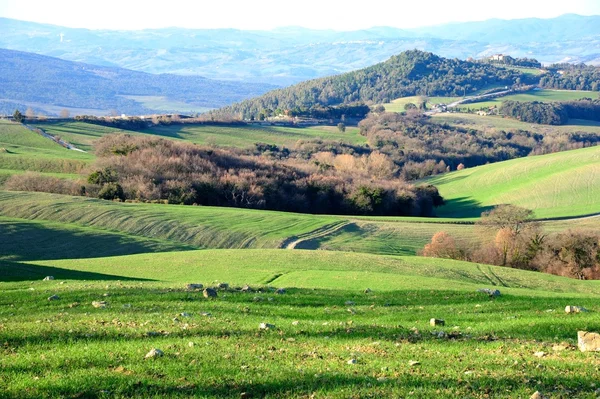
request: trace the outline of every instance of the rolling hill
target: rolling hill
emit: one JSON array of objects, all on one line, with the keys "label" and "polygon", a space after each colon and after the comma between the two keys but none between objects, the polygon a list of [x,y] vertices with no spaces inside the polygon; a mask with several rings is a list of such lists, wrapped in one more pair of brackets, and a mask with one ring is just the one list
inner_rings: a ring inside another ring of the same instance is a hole
[{"label": "rolling hill", "polygon": [[111,112],[134,114],[163,113],[167,111],[187,113],[205,111],[258,95],[275,87],[271,85],[220,81],[212,80],[197,76],[184,76],[169,74],[157,75],[118,68],[78,63],[36,54],[4,49],[0,49],[0,113],[12,114],[15,108],[20,108],[23,113],[28,106],[47,115],[58,115],[62,108],[68,109],[77,114],[107,115]]},{"label": "rolling hill", "polygon": [[513,85],[518,81],[524,83],[537,83],[540,79],[517,70],[498,67],[488,64],[463,61],[455,59],[446,59],[430,53],[414,50],[404,52],[384,62],[362,69],[335,76],[307,81],[290,87],[269,92],[260,97],[244,101],[214,112],[215,115],[238,115],[258,117],[261,112],[275,109],[289,110],[299,114],[323,107],[361,103],[375,104],[388,102],[396,98],[416,95],[433,96],[456,96],[490,87]]},{"label": "rolling hill", "polygon": [[593,147],[539,156],[533,156],[466,169],[433,177],[426,180],[428,184],[435,184],[448,204],[438,209],[438,215],[449,217],[476,217],[484,210],[499,204],[513,204],[534,210],[537,218],[554,218],[596,214],[600,212],[600,147]]}]

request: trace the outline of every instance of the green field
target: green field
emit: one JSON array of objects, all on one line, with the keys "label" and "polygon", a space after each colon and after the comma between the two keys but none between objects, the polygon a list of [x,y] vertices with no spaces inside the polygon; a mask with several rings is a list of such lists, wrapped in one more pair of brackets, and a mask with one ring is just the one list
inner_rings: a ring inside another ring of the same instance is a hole
[{"label": "green field", "polygon": [[558,133],[587,132],[600,134],[600,123],[592,121],[580,120],[574,119],[570,120],[568,125],[554,126],[533,124],[499,116],[481,116],[473,114],[457,113],[434,114],[430,120],[435,123],[448,124],[452,126],[475,129],[485,129],[489,128],[493,129],[508,130],[515,129],[528,131],[541,134]]},{"label": "green field", "polygon": [[[408,97],[404,97],[394,100],[390,103],[383,104],[387,112],[405,112],[405,105],[411,103],[416,105],[418,104],[419,96],[412,96]],[[458,101],[464,97],[428,97],[428,107],[437,104],[449,104],[453,102]]]},{"label": "green field", "polygon": [[332,141],[341,141],[353,144],[366,144],[366,137],[360,135],[357,127],[347,127],[344,133],[339,132],[336,126],[292,127],[270,126],[201,126],[172,125],[174,126],[156,126],[143,131],[143,133],[165,137],[184,140],[198,144],[205,144],[230,147],[251,147],[258,142],[274,144],[280,146],[293,147],[298,140],[309,140],[320,139]]},{"label": "green field", "polygon": [[[3,279],[19,281],[1,283],[0,313],[3,354],[0,358],[0,374],[5,398],[94,397],[269,397],[385,397],[528,397],[537,390],[560,397],[594,397],[599,357],[573,350],[577,330],[600,327],[600,284],[509,269],[453,261],[326,252],[271,250],[206,250],[79,260],[38,261],[26,263],[0,262]],[[247,283],[261,292],[244,293],[234,289],[219,290],[218,298],[206,301],[199,292],[184,291],[186,282],[213,284],[217,280],[238,288]],[[480,288],[498,286],[504,295],[494,301],[475,291]],[[567,303],[586,307],[590,312],[567,316],[562,310]],[[165,356],[153,359],[143,359],[152,348],[161,349]],[[430,327],[429,318],[445,319],[446,326]],[[287,288],[285,294],[277,295],[267,286]],[[92,301],[107,301],[105,309],[93,308]],[[259,323],[273,324],[270,330],[259,330]],[[41,277],[51,274],[58,280],[42,282]],[[561,342],[565,349],[552,349]],[[56,294],[58,300],[46,300]]]},{"label": "green field", "polygon": [[0,180],[4,180],[10,175],[27,171],[33,171],[68,178],[75,178],[79,172],[86,168],[93,158],[91,155],[66,149],[52,141],[27,129],[21,125],[0,120],[0,148],[4,149],[0,154]]},{"label": "green field", "polygon": [[92,151],[94,141],[106,134],[121,132],[132,134],[144,134],[179,140],[183,140],[198,144],[212,145],[230,147],[250,147],[259,142],[273,144],[281,146],[292,147],[300,140],[310,140],[321,139],[331,141],[341,141],[352,144],[366,144],[366,137],[360,135],[357,127],[347,127],[345,133],[340,133],[336,126],[293,127],[271,126],[223,126],[201,125],[180,125],[154,126],[140,132],[127,131],[81,122],[62,122],[37,124],[50,134],[59,136],[77,147],[87,151]]},{"label": "green field", "polygon": [[600,147],[592,147],[583,149],[538,156],[527,157],[463,170],[433,177],[426,180],[429,184],[435,185],[448,204],[438,209],[438,215],[449,217],[475,217],[485,210],[500,204],[513,204],[534,210],[537,218],[552,218],[596,214],[600,212]]},{"label": "green field", "polygon": [[544,102],[567,101],[578,100],[584,98],[598,98],[598,92],[584,91],[552,90],[544,89],[540,90],[536,89],[525,93],[505,96],[490,100],[459,105],[459,109],[472,109],[477,110],[481,108],[500,107],[503,101],[509,101],[532,102],[535,101]]},{"label": "green field", "polygon": [[[568,217],[600,213],[600,146],[492,164],[437,176],[425,181],[437,185],[448,204],[438,210],[440,218],[328,216],[227,208],[113,202],[54,194],[0,191],[0,398],[162,398],[166,397],[231,398],[529,398],[536,390],[552,398],[596,398],[600,356],[576,350],[577,330],[600,331],[600,281],[583,281],[503,267],[415,256],[438,230],[449,232],[463,247],[476,245],[485,239],[473,224],[483,210],[509,202],[535,210],[538,218]],[[93,154],[70,151],[16,124],[0,124],[0,183],[8,176],[28,170],[74,179],[94,158]],[[257,141],[292,147],[298,140],[319,138],[361,144],[366,141],[354,127],[340,134],[335,127],[306,128],[183,126],[172,125],[139,133],[220,146],[250,147]],[[46,130],[90,152],[96,139],[117,129],[75,122],[41,125]],[[464,126],[489,124],[493,128],[519,128],[521,122],[468,115],[442,115],[431,120]],[[547,234],[576,227],[598,231],[599,216],[541,222]],[[189,282],[213,286],[225,282],[231,287],[218,289],[218,297],[211,300],[185,288]],[[590,312],[568,315],[563,311],[566,305],[583,306]],[[493,299],[477,289],[498,288],[503,295]],[[153,347],[164,351],[164,356],[152,359],[143,358]],[[444,319],[444,326],[430,326],[430,318]],[[107,301],[105,309],[92,306],[92,301]],[[254,289],[245,293],[240,288],[247,284]],[[263,331],[260,322],[275,325]],[[575,126],[600,131],[600,126]]]}]

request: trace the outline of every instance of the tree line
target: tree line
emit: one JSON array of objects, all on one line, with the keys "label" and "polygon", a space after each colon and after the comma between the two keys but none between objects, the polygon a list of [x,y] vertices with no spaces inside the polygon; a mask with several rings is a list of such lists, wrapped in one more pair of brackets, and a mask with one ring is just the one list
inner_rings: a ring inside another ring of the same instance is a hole
[{"label": "tree line", "polygon": [[569,119],[582,119],[596,121],[600,121],[600,100],[588,99],[564,102],[553,102],[547,103],[534,101],[530,102],[506,101],[502,103],[499,112],[505,115],[525,122],[531,123],[553,125],[563,125],[568,123]]}]

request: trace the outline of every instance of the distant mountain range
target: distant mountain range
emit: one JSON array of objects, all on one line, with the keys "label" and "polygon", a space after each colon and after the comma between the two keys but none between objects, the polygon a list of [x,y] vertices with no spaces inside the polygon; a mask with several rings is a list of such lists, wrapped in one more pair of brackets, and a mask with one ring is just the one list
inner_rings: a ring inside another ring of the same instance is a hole
[{"label": "distant mountain range", "polygon": [[4,49],[0,49],[0,113],[11,114],[17,108],[23,112],[28,108],[32,108],[35,112],[47,115],[59,115],[62,109],[67,109],[73,114],[106,115],[110,113],[143,114],[174,112],[194,113],[223,106],[262,94],[276,86],[260,83],[248,83],[212,80],[197,76],[182,76],[170,74],[157,75],[120,68],[98,66],[29,53]]},{"label": "distant mountain range", "polygon": [[134,31],[119,31],[76,29],[0,18],[0,47],[36,53],[74,61],[106,66],[119,67],[151,73],[166,73],[203,76],[207,78],[271,83],[283,86],[309,79],[342,73],[375,64],[405,50],[417,49],[432,52],[448,58],[480,58],[501,52],[517,57],[535,58],[544,63],[566,62],[600,64],[600,16],[581,16],[569,14],[552,19],[490,20],[486,21],[444,25],[406,30],[384,27],[348,32],[340,32],[329,30],[313,30],[296,27],[281,28],[270,31],[244,31],[231,29],[199,30],[176,28]]}]

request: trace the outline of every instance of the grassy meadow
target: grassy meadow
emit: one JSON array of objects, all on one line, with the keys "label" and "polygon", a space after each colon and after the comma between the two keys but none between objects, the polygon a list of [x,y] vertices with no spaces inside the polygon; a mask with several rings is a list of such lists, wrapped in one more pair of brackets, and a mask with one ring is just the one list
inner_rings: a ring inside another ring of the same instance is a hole
[{"label": "grassy meadow", "polygon": [[[0,337],[3,343],[0,372],[4,398],[89,397],[266,397],[417,397],[528,397],[537,390],[556,397],[594,397],[599,357],[574,350],[576,330],[600,327],[598,300],[600,287],[596,282],[579,281],[515,270],[453,261],[315,251],[255,250],[205,250],[78,260],[32,261],[26,263],[0,262],[1,273],[18,281],[0,283]],[[238,289],[220,289],[216,299],[204,299],[201,292],[185,291],[186,282],[215,285],[217,280],[238,288],[247,283],[258,292],[243,292]],[[563,314],[567,303],[586,307],[592,312],[575,315]],[[483,287],[498,287],[504,295],[494,300],[476,290]],[[161,357],[144,359],[153,347],[164,351]],[[444,319],[445,326],[429,326],[429,318]],[[106,308],[93,308],[92,301],[106,301]],[[57,278],[53,281],[40,281],[49,272]],[[259,323],[270,323],[269,329],[260,330]],[[286,288],[284,295],[275,293],[274,288]]]},{"label": "grassy meadow", "polygon": [[425,181],[437,187],[448,204],[438,209],[438,214],[447,217],[476,217],[484,210],[500,204],[513,204],[534,210],[537,218],[553,218],[595,214],[600,213],[600,146],[539,156],[532,156],[478,167],[432,177]]},{"label": "grassy meadow", "polygon": [[569,101],[585,98],[597,98],[599,93],[588,91],[565,90],[535,89],[528,92],[501,97],[490,100],[486,100],[467,104],[462,104],[457,108],[464,109],[476,109],[494,107],[500,107],[503,101],[534,102],[532,101],[544,102]]},{"label": "grassy meadow", "polygon": [[[536,390],[551,398],[597,398],[600,356],[577,351],[577,330],[600,331],[600,281],[583,281],[503,267],[415,256],[437,231],[446,231],[462,243],[486,240],[473,225],[482,211],[504,202],[534,209],[538,218],[562,218],[541,222],[546,233],[577,227],[597,230],[600,217],[572,218],[600,212],[600,146],[482,166],[433,177],[425,182],[435,184],[447,201],[438,218],[362,217],[299,214],[242,209],[114,202],[44,193],[0,191],[0,398],[153,398],[176,397],[221,398],[529,398]],[[8,176],[30,170],[65,178],[74,178],[94,160],[94,154],[70,151],[18,125],[0,121],[0,183]],[[335,126],[314,128],[181,126],[172,125],[135,132],[203,144],[250,148],[256,141],[292,147],[298,140],[321,139],[364,144],[357,127],[340,134]],[[40,124],[46,130],[89,152],[99,137],[119,130],[78,122]],[[443,115],[432,118],[439,123],[517,125],[501,118]],[[201,290],[185,289],[190,282],[212,287],[228,282],[215,298],[204,298]],[[583,306],[590,312],[564,314],[566,305]],[[500,289],[502,295],[494,298],[477,291],[482,288]],[[160,349],[164,355],[145,359],[152,348]],[[429,325],[432,318],[444,320],[444,325]],[[105,301],[104,307],[93,307],[93,301]]]},{"label": "grassy meadow", "polygon": [[357,127],[348,126],[344,133],[339,132],[336,126],[293,127],[275,126],[223,126],[201,125],[175,125],[155,126],[139,132],[123,130],[81,122],[39,123],[38,125],[50,134],[59,136],[77,147],[87,151],[92,151],[94,141],[106,134],[114,133],[143,134],[178,140],[185,140],[196,144],[248,148],[259,142],[273,144],[281,146],[292,147],[300,140],[309,140],[320,139],[330,141],[341,141],[353,144],[366,144],[366,138],[360,135]]}]

